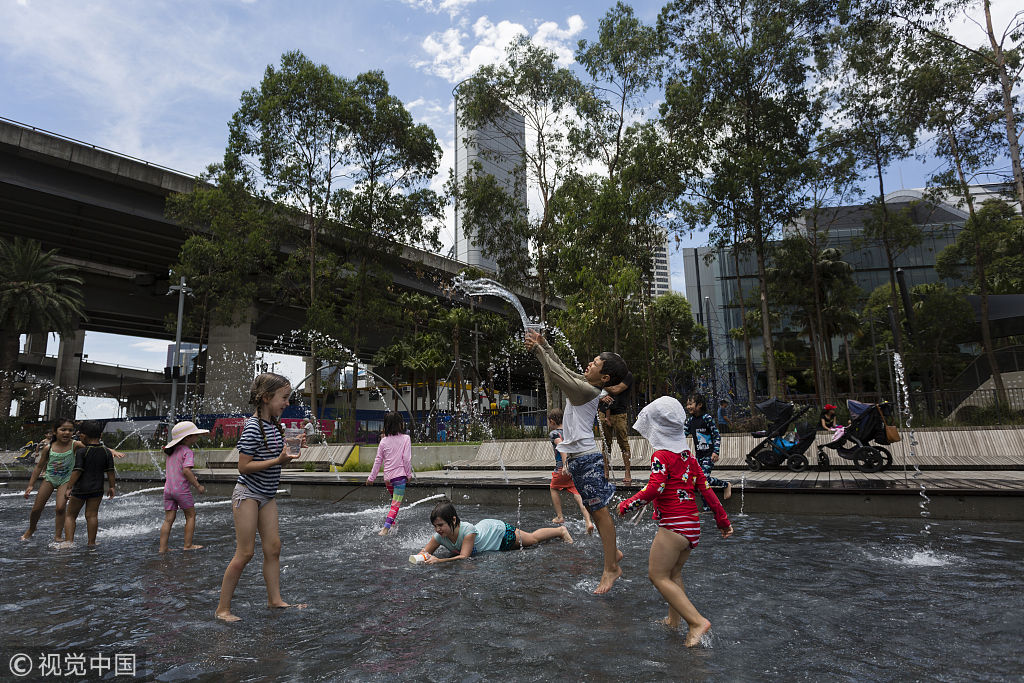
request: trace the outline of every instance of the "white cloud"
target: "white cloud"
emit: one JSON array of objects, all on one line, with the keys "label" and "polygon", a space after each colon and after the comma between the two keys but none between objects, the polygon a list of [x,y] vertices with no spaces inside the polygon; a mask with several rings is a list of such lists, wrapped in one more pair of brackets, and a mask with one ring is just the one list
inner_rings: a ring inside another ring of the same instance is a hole
[{"label": "white cloud", "polygon": [[[505,20],[495,23],[483,15],[473,23],[469,33],[454,27],[430,35],[420,44],[431,60],[417,62],[415,66],[454,83],[466,78],[482,66],[500,62],[504,57],[506,48],[517,36],[531,33],[521,24]],[[573,15],[566,20],[566,28],[560,28],[556,22],[542,22],[531,36],[535,43],[551,50],[557,55],[560,65],[572,64],[574,49],[570,41],[584,30],[585,24],[579,15]],[[465,46],[472,41],[472,47]]]},{"label": "white cloud", "polygon": [[131,343],[130,347],[139,351],[149,353],[166,353],[168,346],[170,342],[165,340],[149,339],[145,339]]},{"label": "white cloud", "polygon": [[436,14],[444,13],[448,13],[449,17],[453,19],[463,13],[468,7],[476,2],[476,0],[402,0],[403,3],[410,7]]},{"label": "white cloud", "polygon": [[[79,113],[80,118],[98,120],[97,129],[88,131],[90,142],[193,172],[201,171],[206,164],[219,158],[191,143],[194,121],[187,114],[178,118],[178,131],[160,127],[168,110],[188,112],[215,100],[232,104],[253,79],[236,56],[245,54],[248,38],[232,31],[227,15],[208,10],[190,14],[155,10],[147,3],[92,3],[64,2],[46,6],[26,5],[20,12],[0,6],[0,22],[6,27],[0,34],[0,47],[6,68],[23,68],[22,82],[35,81],[41,97],[55,91],[66,91],[68,99],[86,103]],[[176,138],[171,159],[166,156],[166,137]]]},{"label": "white cloud", "polygon": [[534,42],[553,51],[558,57],[558,61],[564,65],[571,64],[574,60],[575,44],[571,41],[585,29],[585,23],[580,15],[573,15],[567,19],[567,29],[561,29],[556,22],[545,22],[539,25],[533,37]]}]

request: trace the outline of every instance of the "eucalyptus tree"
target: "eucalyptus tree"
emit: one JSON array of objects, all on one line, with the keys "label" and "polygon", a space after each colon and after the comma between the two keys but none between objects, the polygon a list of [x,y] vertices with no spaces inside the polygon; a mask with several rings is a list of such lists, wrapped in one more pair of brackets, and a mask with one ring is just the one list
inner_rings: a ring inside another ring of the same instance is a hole
[{"label": "eucalyptus tree", "polygon": [[351,83],[350,99],[351,127],[343,143],[349,161],[344,173],[345,185],[338,193],[343,238],[336,247],[344,257],[346,270],[351,271],[341,313],[348,327],[347,334],[355,365],[359,357],[364,334],[394,307],[387,292],[392,279],[386,268],[388,261],[399,255],[402,245],[421,246],[435,250],[440,247],[438,236],[442,219],[443,199],[427,186],[440,165],[441,149],[432,130],[426,125],[416,124],[402,102],[392,94],[382,72],[372,71],[358,75]]},{"label": "eucalyptus tree", "polygon": [[[673,166],[667,141],[655,123],[645,120],[651,109],[651,91],[661,86],[664,70],[664,49],[658,30],[639,21],[630,6],[619,2],[600,19],[596,41],[579,40],[575,59],[588,74],[591,96],[578,101],[579,120],[574,123],[569,139],[585,158],[601,166],[602,172],[591,177],[591,192],[602,196],[597,202],[582,198],[583,204],[598,211],[568,210],[561,214],[566,229],[576,233],[576,239],[562,242],[570,250],[588,242],[597,247],[596,274],[604,273],[605,286],[612,292],[612,313],[622,311],[624,295],[635,299],[639,308],[648,378],[652,378],[650,309],[653,278],[653,258],[656,248],[664,242],[669,205],[678,196],[681,174]],[[621,315],[613,315],[613,349],[619,345]],[[627,294],[620,290],[624,282],[634,281],[634,290]],[[607,296],[600,287],[588,289],[601,299]],[[631,271],[639,271],[641,278],[634,277]],[[574,197],[564,196],[569,204]]]},{"label": "eucalyptus tree", "polygon": [[664,380],[663,385],[668,385],[675,389],[678,383],[674,381],[680,370],[692,370],[692,351],[706,350],[707,340],[707,331],[695,321],[692,310],[685,296],[671,292],[656,298],[651,302],[650,313],[655,359],[655,381]]},{"label": "eucalyptus tree", "polygon": [[[959,197],[961,206],[966,207],[972,232],[976,231],[979,221],[973,189],[978,175],[987,175],[1002,150],[1005,137],[1000,134],[998,117],[992,115],[993,103],[1000,99],[998,78],[987,69],[984,58],[973,52],[965,52],[952,42],[941,38],[935,32],[929,31],[913,46],[917,56],[912,81],[917,96],[928,103],[924,127],[934,135],[935,155],[945,161],[945,166],[929,180],[936,194]],[[978,289],[981,299],[981,334],[983,349],[992,368],[997,395],[1005,401],[1005,387],[997,365],[991,336],[987,278],[982,274]],[[975,256],[973,265],[984,273],[986,264]],[[945,266],[948,273],[952,270],[947,260]],[[979,241],[974,248],[984,248]]]},{"label": "eucalyptus tree", "polygon": [[[577,161],[569,141],[569,122],[575,115],[576,104],[589,95],[581,80],[569,69],[558,65],[555,53],[534,43],[524,34],[509,43],[503,63],[483,66],[457,87],[457,107],[460,130],[491,130],[510,145],[519,164],[517,185],[510,191],[485,172],[479,163],[470,168],[462,182],[453,186],[463,224],[472,227],[473,241],[486,256],[494,258],[499,268],[499,278],[511,284],[533,284],[539,292],[541,320],[546,319],[548,304],[554,295],[551,272],[555,266],[553,252],[559,238],[553,204],[555,194]],[[525,215],[517,206],[529,189],[539,201],[534,215]],[[525,137],[517,132],[516,116],[521,116],[525,125]],[[497,153],[480,148],[480,155],[485,158]]]},{"label": "eucalyptus tree", "polygon": [[802,233],[788,234],[772,251],[772,264],[768,271],[768,276],[772,298],[778,305],[789,311],[791,318],[808,336],[816,389],[822,398],[832,397],[835,391],[829,370],[831,365],[831,338],[828,331],[836,328],[837,308],[845,307],[852,299],[857,289],[852,278],[853,267],[842,259],[841,251],[833,247],[823,247],[822,235]]},{"label": "eucalyptus tree", "polygon": [[[242,178],[262,197],[292,207],[300,216],[308,243],[293,254],[293,274],[300,260],[307,264],[308,288],[299,301],[306,306],[308,330],[346,338],[357,358],[363,332],[362,319],[370,314],[375,295],[385,291],[386,277],[375,270],[376,256],[392,252],[402,243],[421,243],[436,247],[441,199],[424,186],[438,168],[441,150],[431,129],[415,123],[400,101],[392,95],[381,72],[367,72],[350,81],[296,51],[283,54],[279,69],[269,65],[259,86],[242,93],[240,108],[231,119],[224,165],[227,172]],[[308,348],[315,364],[323,336],[313,334]],[[313,408],[316,412],[317,376],[313,375]],[[321,276],[331,278],[329,286],[320,291]]]},{"label": "eucalyptus tree", "polygon": [[810,261],[810,280],[813,309],[808,321],[814,358],[827,360],[820,363],[816,373],[816,389],[826,397],[834,395],[835,387],[831,365],[832,340],[826,333],[826,311],[830,309],[828,301],[837,274],[849,269],[849,265],[839,260],[841,255],[831,229],[838,223],[848,218],[853,209],[850,205],[857,202],[862,193],[854,155],[842,145],[842,136],[836,136],[832,128],[825,128],[819,133],[811,158],[812,172],[808,179],[806,201],[802,215],[788,233],[805,241]]},{"label": "eucalyptus tree", "polygon": [[678,206],[679,214],[691,228],[709,227],[712,243],[729,241],[735,223],[741,226],[744,241],[749,241],[756,260],[761,297],[759,303],[770,396],[778,395],[766,279],[767,246],[777,231],[797,217],[809,173],[808,154],[822,109],[810,90],[809,78],[827,11],[826,6],[771,0],[754,0],[741,2],[674,0],[663,9],[658,21],[671,57],[661,121],[682,156],[689,160],[690,185]]},{"label": "eucalyptus tree", "polygon": [[[889,276],[890,304],[897,310],[896,260],[903,252],[922,241],[922,229],[913,221],[912,206],[896,211],[886,202],[885,173],[892,164],[913,154],[924,115],[923,102],[908,93],[909,41],[884,2],[867,1],[849,4],[850,11],[842,25],[833,32],[833,45],[837,47],[824,72],[832,83],[830,116],[833,140],[855,156],[859,172],[875,175],[878,192],[868,204],[870,212],[864,223],[862,234],[864,242],[880,246],[885,256]],[[902,339],[898,336],[895,347],[902,348]]]},{"label": "eucalyptus tree", "polygon": [[[965,67],[970,69],[977,83],[996,83],[996,96],[988,100],[990,116],[1000,119],[1003,131],[1000,147],[1009,157],[1015,195],[1019,206],[1024,207],[1024,172],[1022,168],[1020,145],[1024,127],[1024,118],[1018,108],[1019,89],[1024,82],[1024,10],[1015,11],[1003,25],[997,25],[993,17],[991,0],[921,0],[886,0],[886,11],[903,23],[914,38],[944,43],[962,63],[959,72]],[[981,44],[953,34],[952,25],[961,23],[981,28]],[[977,19],[979,6],[983,20]]]},{"label": "eucalyptus tree", "polygon": [[13,241],[0,240],[0,419],[9,416],[13,396],[14,368],[18,360],[19,336],[24,334],[55,331],[62,336],[71,335],[85,316],[85,303],[81,288],[83,281],[70,265],[58,261],[56,250],[43,251],[39,242],[16,237]]},{"label": "eucalyptus tree", "polygon": [[222,166],[213,164],[204,174],[191,192],[170,195],[165,202],[165,213],[185,230],[186,238],[171,269],[173,281],[183,276],[192,290],[195,304],[187,308],[183,324],[186,331],[198,337],[202,347],[212,325],[235,325],[258,297],[276,298],[279,291],[275,285],[283,264],[280,249],[283,236],[289,233],[294,222],[294,212],[281,205],[257,199],[241,177],[226,174]]}]

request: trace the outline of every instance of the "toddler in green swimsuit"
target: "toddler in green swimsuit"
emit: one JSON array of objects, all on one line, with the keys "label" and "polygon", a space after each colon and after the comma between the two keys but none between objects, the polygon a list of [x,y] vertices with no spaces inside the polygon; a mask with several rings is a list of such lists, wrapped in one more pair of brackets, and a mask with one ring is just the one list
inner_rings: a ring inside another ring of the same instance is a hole
[{"label": "toddler in green swimsuit", "polygon": [[43,510],[54,490],[58,492],[56,505],[55,542],[62,542],[65,519],[66,498],[65,493],[74,465],[74,422],[66,418],[58,418],[53,425],[54,435],[48,447],[43,452],[36,464],[24,493],[26,499],[30,496],[36,481],[42,472],[43,477],[30,514],[30,522],[28,530],[21,536],[21,540],[28,540],[34,533]]}]

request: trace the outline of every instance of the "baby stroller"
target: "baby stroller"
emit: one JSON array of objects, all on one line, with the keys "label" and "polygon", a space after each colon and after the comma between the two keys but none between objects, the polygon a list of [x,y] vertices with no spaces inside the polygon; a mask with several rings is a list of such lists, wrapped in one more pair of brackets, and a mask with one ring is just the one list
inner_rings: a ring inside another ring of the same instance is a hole
[{"label": "baby stroller", "polygon": [[[892,404],[887,403],[875,404],[867,404],[852,400],[846,400],[851,418],[851,425],[834,429],[835,438],[831,442],[818,446],[818,457],[823,469],[828,469],[830,461],[825,449],[833,450],[841,457],[853,461],[858,470],[867,473],[873,473],[887,469],[892,463],[892,453],[883,446],[890,444],[886,434],[886,426],[893,418]],[[871,441],[877,442],[872,446]]]},{"label": "baby stroller", "polygon": [[775,399],[771,399],[757,405],[758,410],[771,422],[769,429],[750,433],[761,440],[746,456],[746,461],[751,470],[757,471],[767,467],[778,467],[784,464],[794,472],[804,471],[809,463],[805,454],[815,440],[816,428],[811,425],[799,425],[795,430],[795,438],[786,438],[789,426],[810,411],[811,407],[807,406],[797,411],[793,404]]},{"label": "baby stroller", "polygon": [[13,459],[12,463],[20,465],[33,466],[36,461],[38,456],[46,442],[38,442],[30,441],[21,447],[21,454]]}]

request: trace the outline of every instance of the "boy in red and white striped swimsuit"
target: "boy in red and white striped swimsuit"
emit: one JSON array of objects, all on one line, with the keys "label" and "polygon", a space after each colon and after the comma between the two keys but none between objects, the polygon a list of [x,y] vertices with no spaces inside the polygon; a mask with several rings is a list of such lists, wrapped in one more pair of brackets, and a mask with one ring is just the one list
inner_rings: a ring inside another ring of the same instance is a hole
[{"label": "boy in red and white striped swimsuit", "polygon": [[734,533],[728,516],[710,486],[697,460],[686,450],[685,427],[687,415],[677,400],[670,397],[661,397],[644,408],[633,427],[650,441],[655,450],[651,460],[651,475],[647,485],[635,495],[619,504],[619,514],[624,515],[648,502],[654,503],[654,518],[658,520],[659,529],[652,543],[649,558],[649,578],[669,604],[669,616],[664,622],[674,629],[683,618],[689,627],[685,644],[688,648],[696,645],[712,625],[701,615],[685,595],[680,571],[700,538],[700,522],[698,512],[697,491],[712,509],[723,538],[727,538]]}]

